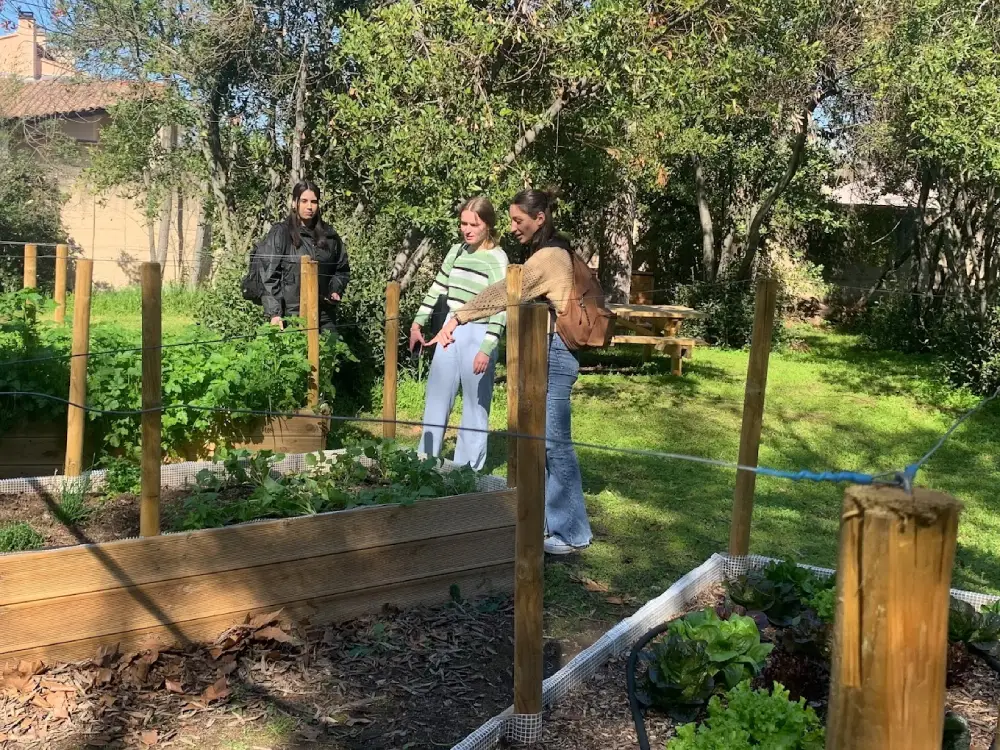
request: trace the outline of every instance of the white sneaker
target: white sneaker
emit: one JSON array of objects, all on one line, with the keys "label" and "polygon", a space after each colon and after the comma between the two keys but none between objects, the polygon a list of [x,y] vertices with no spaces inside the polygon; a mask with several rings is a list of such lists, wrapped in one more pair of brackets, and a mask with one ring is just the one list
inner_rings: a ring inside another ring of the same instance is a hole
[{"label": "white sneaker", "polygon": [[545,536],[543,546],[546,553],[554,555],[566,555],[583,550],[590,545],[585,545],[576,547],[569,544],[559,537],[555,535]]}]

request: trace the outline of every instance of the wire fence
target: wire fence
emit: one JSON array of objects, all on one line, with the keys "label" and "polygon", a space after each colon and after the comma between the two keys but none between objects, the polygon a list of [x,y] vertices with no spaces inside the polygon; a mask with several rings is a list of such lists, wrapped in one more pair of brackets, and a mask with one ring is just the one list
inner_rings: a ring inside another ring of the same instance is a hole
[{"label": "wire fence", "polygon": [[[794,481],[825,482],[850,482],[860,484],[885,484],[911,489],[919,471],[963,423],[1000,396],[1000,387],[960,415],[930,448],[916,460],[899,467],[882,468],[866,472],[832,468],[819,470],[808,468],[794,470],[760,465],[753,466],[711,457],[699,456],[681,452],[614,446],[601,443],[547,438],[548,444],[567,444],[575,447],[667,461],[682,461]],[[391,423],[408,427],[433,427],[452,430],[487,433],[497,438],[541,440],[546,438],[510,430],[486,430],[460,425],[428,425],[418,421],[378,418],[346,414],[304,414],[300,412],[179,403],[161,405],[155,411],[165,412],[182,410],[269,419],[318,419],[330,422],[377,424]],[[184,347],[209,347],[239,341],[247,341],[273,335],[304,334],[320,329],[298,326],[270,332],[263,324],[261,329],[252,333],[160,343],[152,346],[132,346],[93,351],[14,359],[0,361],[0,369],[26,367],[52,361],[69,361],[77,357],[94,358],[124,354],[139,354],[152,350],[166,350]],[[0,391],[0,397],[7,399],[22,398],[40,399],[80,409],[90,414],[114,417],[137,417],[154,410],[132,409],[100,409],[84,403],[74,403],[60,395],[17,388]],[[337,322],[337,329],[349,329],[371,324],[355,322]],[[671,287],[643,291],[650,293],[673,291]],[[384,322],[400,322],[402,317],[386,317]],[[518,305],[525,308],[537,303],[528,301]],[[746,284],[739,281],[723,284]]]}]

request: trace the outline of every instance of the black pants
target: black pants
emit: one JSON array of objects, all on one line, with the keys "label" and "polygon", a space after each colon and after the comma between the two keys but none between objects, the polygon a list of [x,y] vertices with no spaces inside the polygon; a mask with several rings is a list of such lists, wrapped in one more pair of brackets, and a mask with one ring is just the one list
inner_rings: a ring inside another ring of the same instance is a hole
[{"label": "black pants", "polygon": [[[319,328],[321,332],[326,333],[336,332],[336,316],[337,304],[325,302],[321,300],[319,306]],[[291,318],[299,316],[299,309],[297,305],[293,306],[287,305],[283,318]]]}]

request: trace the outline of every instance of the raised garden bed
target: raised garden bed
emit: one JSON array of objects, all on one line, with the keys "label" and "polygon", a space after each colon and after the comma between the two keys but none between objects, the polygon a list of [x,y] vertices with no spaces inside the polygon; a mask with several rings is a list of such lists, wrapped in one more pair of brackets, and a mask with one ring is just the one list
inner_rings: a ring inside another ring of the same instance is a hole
[{"label": "raised garden bed", "polygon": [[[639,693],[660,693],[645,717],[651,747],[661,748],[676,736],[679,725],[703,726],[710,700],[717,701],[716,715],[725,711],[732,695],[726,681],[768,691],[777,680],[816,717],[809,726],[819,730],[825,718],[829,677],[827,645],[815,610],[823,611],[829,587],[818,583],[833,571],[790,573],[787,563],[762,592],[743,578],[749,571],[755,580],[771,561],[757,557],[731,559],[716,555],[606,634],[543,684],[546,710],[537,748],[548,750],[625,750],[639,747],[626,695],[626,656],[643,633],[669,622],[676,623],[669,632],[677,642],[659,652],[659,669],[658,690],[645,681],[646,667],[638,668]],[[971,736],[971,747],[987,750],[997,728],[997,702],[1000,698],[1000,676],[965,645],[952,644],[946,710],[962,717]],[[972,612],[995,601],[996,597],[953,591],[952,639],[972,643],[991,641],[996,648],[998,615],[970,616]],[[720,630],[710,623],[707,628],[697,620],[712,620],[720,613],[728,622],[734,614],[748,619],[754,633],[736,649],[690,647],[699,638],[694,631]],[[456,750],[486,750],[502,746],[503,739],[512,729],[511,718],[502,714],[491,719],[456,746]],[[735,603],[732,594],[748,603],[755,595],[766,614]],[[703,744],[674,744],[666,747],[717,747],[709,736]],[[824,746],[814,731],[808,748]],[[731,662],[739,667],[728,675],[720,670]],[[718,663],[703,659],[705,650],[712,651]],[[679,618],[695,613],[695,617],[681,627]],[[763,650],[754,646],[758,633]],[[757,707],[745,715],[761,715]],[[685,651],[678,660],[678,644]]]},{"label": "raised garden bed", "polygon": [[[153,635],[186,644],[211,637],[245,616],[281,608],[289,617],[327,623],[374,611],[387,604],[398,606],[447,600],[454,585],[471,595],[509,590],[513,581],[515,494],[494,477],[479,478],[477,491],[435,499],[432,487],[399,493],[405,482],[385,482],[359,487],[310,484],[313,480],[296,473],[288,475],[293,492],[274,500],[280,483],[266,472],[256,488],[235,488],[231,499],[220,495],[198,507],[214,512],[227,508],[241,511],[214,516],[225,522],[247,519],[239,513],[255,503],[270,515],[289,516],[300,501],[321,489],[312,507],[345,509],[149,537],[0,555],[0,613],[6,625],[0,637],[0,663],[25,659],[75,659],[90,656],[99,646],[119,644],[127,651]],[[198,468],[202,489],[227,469],[217,463]],[[191,521],[190,496],[179,507],[181,524]],[[300,470],[307,461],[302,457],[290,457]],[[173,477],[164,476],[168,484],[181,476],[176,466]]]}]

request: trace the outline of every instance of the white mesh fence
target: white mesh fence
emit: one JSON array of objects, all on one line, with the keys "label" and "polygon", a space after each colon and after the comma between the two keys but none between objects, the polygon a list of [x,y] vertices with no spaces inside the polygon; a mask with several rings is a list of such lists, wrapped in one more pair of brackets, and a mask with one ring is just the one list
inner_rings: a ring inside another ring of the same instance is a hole
[{"label": "white mesh fence", "polygon": [[[543,702],[546,707],[554,705],[596,673],[608,661],[630,650],[643,634],[657,626],[686,612],[698,597],[718,585],[779,560],[756,555],[737,557],[715,554],[703,564],[686,574],[661,595],[647,603],[633,615],[620,622],[543,683]],[[452,750],[495,750],[503,740],[520,744],[529,744],[541,741],[541,716],[514,715],[512,707],[489,720],[452,748]],[[953,589],[954,596],[978,607],[997,601],[1000,597]],[[799,565],[824,576],[832,576],[835,570],[807,565]],[[624,697],[624,679],[621,688]]]},{"label": "white mesh fence", "polygon": [[[106,469],[98,469],[82,473],[78,478],[58,475],[0,480],[0,494],[14,494],[33,493],[42,494],[59,493],[67,484],[88,483],[90,491],[100,491],[105,485]],[[161,488],[179,489],[194,485],[196,476],[205,468],[220,477],[225,476],[225,468],[221,462],[205,461],[174,463],[161,465]],[[306,471],[309,467],[306,457],[317,453],[287,455],[271,467],[273,471],[282,475]],[[506,489],[506,482],[501,476],[479,475],[477,487],[479,491],[497,491]],[[346,452],[342,449],[323,451],[322,455],[327,458],[334,458]],[[455,464],[446,460],[440,468],[446,472],[456,468]],[[369,459],[362,457],[361,462],[368,466],[372,463]],[[243,458],[241,464],[248,467],[249,461]]]}]

